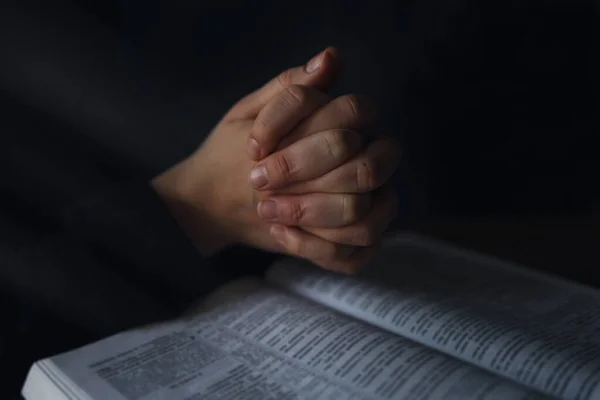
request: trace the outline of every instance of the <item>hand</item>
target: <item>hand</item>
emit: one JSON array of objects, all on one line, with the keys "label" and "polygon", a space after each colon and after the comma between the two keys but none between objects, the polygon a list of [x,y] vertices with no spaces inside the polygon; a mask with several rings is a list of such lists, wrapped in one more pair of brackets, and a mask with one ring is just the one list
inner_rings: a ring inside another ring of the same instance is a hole
[{"label": "hand", "polygon": [[257,115],[248,144],[248,152],[252,158],[261,158],[276,146],[276,151],[256,164],[251,173],[251,181],[257,192],[258,212],[265,221],[273,223],[271,233],[287,253],[310,260],[323,267],[352,273],[375,252],[383,233],[395,216],[397,209],[396,194],[385,184],[397,167],[399,158],[398,147],[393,139],[380,136],[370,141],[357,132],[372,123],[376,116],[374,109],[364,98],[353,95],[340,97],[324,105],[328,100],[322,93],[308,87],[292,86],[276,95]]},{"label": "hand", "polygon": [[[282,95],[292,95],[303,88],[291,84],[302,84],[308,87],[325,88],[337,72],[337,54],[334,49],[328,49],[317,57],[321,62],[320,68],[309,72],[311,68],[294,68],[283,73],[264,87],[241,100],[231,109],[196,153],[155,179],[152,185],[165,200],[184,229],[203,254],[211,254],[231,244],[243,243],[272,251],[283,251],[295,253],[287,248],[291,242],[285,248],[270,234],[272,224],[259,218],[256,212],[256,204],[272,193],[266,191],[254,192],[248,180],[248,174],[254,163],[245,156],[245,145],[254,124],[261,125],[268,109],[273,110],[273,106]],[[311,250],[313,241],[304,246],[298,241],[297,254],[328,268],[352,270],[361,257],[354,247],[330,243],[324,254],[322,245],[319,254]],[[327,125],[332,110],[350,100],[357,100],[358,110],[365,108],[363,101],[353,97],[343,97],[328,104],[326,113],[317,112],[304,122],[305,130],[297,129],[295,134],[285,138],[282,144],[287,140],[292,151],[301,153],[304,146],[290,146],[295,141],[321,140],[333,134],[325,132],[311,135],[312,127]],[[326,167],[319,179],[307,180],[306,176],[316,173],[308,171],[309,175],[298,175],[296,185],[287,185],[291,193],[305,193],[311,186],[315,189],[324,186],[340,191],[344,185],[329,186],[330,179],[342,178],[341,182],[351,182],[346,176],[350,169],[333,163],[329,172]],[[280,136],[293,128],[294,124],[329,100],[317,91],[305,91],[313,100],[309,102],[300,102],[300,109],[292,107],[272,115],[289,114],[275,133]],[[342,107],[337,114],[349,123],[348,127],[355,127],[365,113],[346,115]],[[312,193],[308,195],[287,195],[306,204],[310,203],[310,199],[326,201],[324,194]],[[357,138],[354,132],[344,131],[339,142],[342,146],[352,137]],[[386,173],[384,168],[378,168],[376,178],[371,181],[373,185],[378,184]],[[338,232],[334,229],[319,231],[318,223],[313,229],[324,236]],[[360,150],[360,146],[350,144],[346,158]],[[317,206],[314,211],[321,214],[330,214]],[[368,236],[362,235],[363,243],[372,241]],[[365,158],[359,153],[356,157],[359,162]],[[335,219],[331,219],[330,225],[335,226]],[[343,128],[344,123],[332,125]],[[368,166],[373,161],[367,156]],[[274,181],[271,185],[283,185]],[[352,258],[346,257],[352,251]],[[363,123],[370,118],[362,118]],[[370,238],[378,238],[373,233]]]},{"label": "hand", "polygon": [[232,244],[244,243],[274,252],[279,247],[269,234],[269,226],[258,218],[253,191],[248,180],[248,174],[254,163],[246,156],[245,145],[256,117],[272,98],[291,85],[300,84],[326,90],[339,72],[340,62],[337,49],[328,48],[313,58],[305,66],[287,69],[261,88],[238,101],[224,116],[201,146],[191,155],[152,180],[152,186],[172,212],[176,220],[202,254],[208,256]]}]

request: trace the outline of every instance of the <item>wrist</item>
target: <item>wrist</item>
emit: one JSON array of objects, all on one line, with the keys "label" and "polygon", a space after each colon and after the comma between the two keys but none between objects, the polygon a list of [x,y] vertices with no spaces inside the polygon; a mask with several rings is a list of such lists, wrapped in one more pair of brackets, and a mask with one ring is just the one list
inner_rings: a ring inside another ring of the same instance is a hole
[{"label": "wrist", "polygon": [[[151,186],[170,212],[179,226],[199,252],[205,257],[209,257],[232,245],[234,241],[226,234],[225,230],[220,228],[218,217],[212,209],[211,202],[209,198],[211,186],[204,183],[199,175],[191,165],[191,159],[186,159],[154,178],[151,182]],[[197,190],[201,187],[205,190]]]}]

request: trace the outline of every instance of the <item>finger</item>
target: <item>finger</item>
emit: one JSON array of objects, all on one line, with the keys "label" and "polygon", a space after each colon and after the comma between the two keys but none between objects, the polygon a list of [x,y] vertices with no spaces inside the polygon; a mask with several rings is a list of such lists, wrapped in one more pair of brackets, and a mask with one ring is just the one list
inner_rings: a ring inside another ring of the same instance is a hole
[{"label": "finger", "polygon": [[273,196],[261,201],[256,208],[260,217],[266,221],[293,226],[324,228],[339,228],[353,223],[363,218],[371,209],[371,195],[339,194],[329,194],[316,193],[312,194],[288,196]]},{"label": "finger", "polygon": [[364,248],[341,245],[324,240],[300,229],[281,225],[272,225],[270,232],[274,239],[280,244],[287,254],[308,260],[326,269],[349,274],[357,272],[362,266],[376,254],[380,246],[379,243],[373,246]]},{"label": "finger", "polygon": [[368,247],[372,246],[380,241],[384,233],[392,222],[396,217],[398,212],[398,202],[396,193],[389,187],[385,186],[377,191],[373,199],[373,205],[370,212],[366,217],[359,221],[341,228],[335,229],[313,228],[303,227],[304,230],[319,238],[332,242],[345,245]]},{"label": "finger", "polygon": [[339,51],[334,47],[328,47],[310,60],[306,65],[292,68],[284,71],[259,89],[251,93],[236,103],[228,113],[224,117],[225,120],[237,119],[254,119],[265,105],[278,93],[284,88],[294,84],[308,86],[322,90],[327,89],[333,82],[341,70],[341,57]]},{"label": "finger", "polygon": [[311,135],[315,133],[331,129],[347,129],[359,131],[373,124],[377,119],[379,114],[377,108],[373,102],[364,96],[350,94],[336,98],[304,120],[300,125],[281,140],[278,145],[277,149],[282,149],[303,138]]},{"label": "finger", "polygon": [[391,137],[379,136],[369,143],[367,148],[342,165],[315,179],[297,183],[277,190],[277,194],[290,194],[315,192],[334,193],[364,193],[372,191],[380,187],[387,182],[397,169],[400,162],[400,150],[397,142]]},{"label": "finger", "polygon": [[314,112],[313,111],[327,103],[329,99],[325,94],[313,88],[297,85],[292,85],[283,89],[277,94],[273,98],[258,114],[254,121],[253,127],[248,141],[247,148],[248,155],[254,160],[259,160],[267,156],[272,149],[275,148],[283,135],[288,133],[302,120]]},{"label": "finger", "polygon": [[314,179],[343,164],[359,151],[361,144],[361,137],[357,132],[346,130],[328,130],[305,138],[291,145],[287,148],[273,154],[264,159],[254,167],[250,173],[250,181],[254,189],[265,190],[270,190],[288,185],[297,182]]}]

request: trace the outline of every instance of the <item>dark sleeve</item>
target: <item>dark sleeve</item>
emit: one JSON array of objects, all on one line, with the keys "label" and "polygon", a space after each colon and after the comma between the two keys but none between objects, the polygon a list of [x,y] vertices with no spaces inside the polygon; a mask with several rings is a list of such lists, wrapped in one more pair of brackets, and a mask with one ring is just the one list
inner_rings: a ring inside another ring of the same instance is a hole
[{"label": "dark sleeve", "polygon": [[171,214],[151,187],[145,183],[126,187],[122,186],[90,197],[69,211],[66,218],[67,228],[89,244],[100,244],[107,252],[116,256],[132,268],[126,272],[134,275],[151,290],[156,287],[169,292],[170,301],[177,303],[206,293],[227,280],[241,274],[252,273],[261,273],[264,266],[272,260],[273,256],[253,249],[238,247],[231,248],[209,259],[202,258],[180,228]]},{"label": "dark sleeve", "polygon": [[121,273],[132,278],[148,292],[160,298],[167,303],[177,303],[206,292],[222,281],[221,271],[211,265],[210,260],[202,258],[183,232],[179,228],[175,220],[151,187],[145,184],[115,186],[99,190],[76,204],[65,212],[65,229],[76,236],[79,243],[87,248],[94,248],[105,257],[121,263]]},{"label": "dark sleeve", "polygon": [[88,195],[65,211],[62,221],[57,224],[38,215],[30,215],[13,202],[3,203],[0,215],[0,297],[3,319],[0,335],[0,373],[7,378],[8,392],[17,394],[28,368],[35,360],[53,355],[132,327],[176,317],[196,300],[236,276],[247,273],[260,273],[273,257],[252,249],[232,248],[210,259],[203,259],[180,230],[168,210],[147,184],[106,187]]},{"label": "dark sleeve", "polygon": [[180,229],[172,216],[155,193],[147,184],[109,186],[90,194],[65,211],[61,223],[49,230],[35,232],[20,220],[2,225],[3,267],[1,274],[1,283],[27,303],[42,306],[53,315],[96,332],[107,333],[159,319],[176,316],[198,298],[217,288],[228,280],[245,273],[260,273],[271,260],[271,256],[252,249],[232,248],[211,259],[203,259]]}]

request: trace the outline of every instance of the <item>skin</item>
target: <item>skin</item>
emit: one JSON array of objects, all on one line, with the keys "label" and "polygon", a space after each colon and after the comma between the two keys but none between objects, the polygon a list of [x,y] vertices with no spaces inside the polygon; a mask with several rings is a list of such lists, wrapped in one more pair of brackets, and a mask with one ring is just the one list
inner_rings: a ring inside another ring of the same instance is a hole
[{"label": "skin", "polygon": [[346,95],[331,100],[324,92],[340,70],[340,58],[336,48],[327,48],[304,66],[286,70],[264,86],[240,100],[230,109],[197,151],[153,180],[152,185],[171,210],[180,225],[203,255],[211,255],[231,245],[244,244],[264,250],[292,255],[309,260],[324,268],[347,273],[355,272],[376,252],[382,235],[396,214],[397,202],[395,193],[386,185],[399,163],[399,150],[396,142],[389,137],[379,136],[367,141],[361,131],[376,122],[377,114],[371,102],[360,96]]}]

